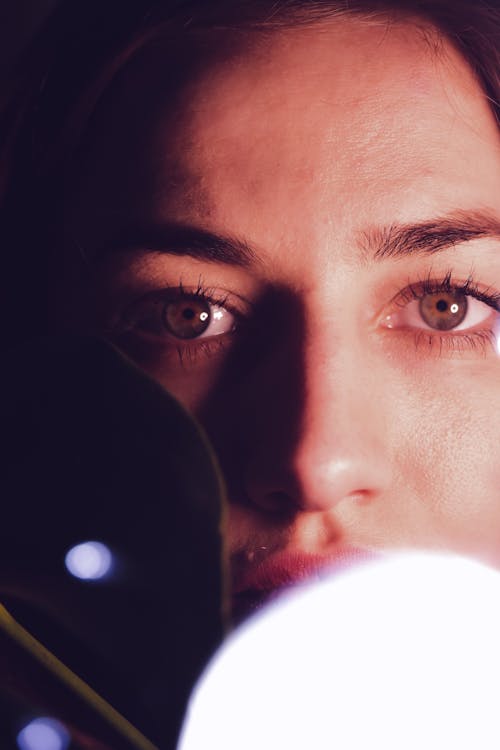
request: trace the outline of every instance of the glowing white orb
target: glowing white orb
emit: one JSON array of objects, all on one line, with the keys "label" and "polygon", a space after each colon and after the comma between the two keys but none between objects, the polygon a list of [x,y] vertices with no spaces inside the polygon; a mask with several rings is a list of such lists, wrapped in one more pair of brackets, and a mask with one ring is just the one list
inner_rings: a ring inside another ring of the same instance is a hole
[{"label": "glowing white orb", "polygon": [[17,743],[20,750],[64,750],[68,747],[70,740],[70,735],[64,726],[58,721],[52,718],[45,717],[41,717],[32,721],[23,728],[17,735]]},{"label": "glowing white orb", "polygon": [[96,580],[104,577],[109,571],[113,561],[111,552],[107,546],[97,541],[87,541],[71,548],[67,553],[65,559],[65,564],[68,571],[74,576],[81,579],[90,580]]},{"label": "glowing white orb", "polygon": [[211,662],[193,693],[177,750],[204,750],[208,747],[223,750],[275,750],[280,747],[289,750],[424,750],[498,750],[500,746],[500,719],[498,681],[500,670],[500,574],[478,563],[456,557],[416,555],[391,556],[299,590],[253,618],[235,632]]}]

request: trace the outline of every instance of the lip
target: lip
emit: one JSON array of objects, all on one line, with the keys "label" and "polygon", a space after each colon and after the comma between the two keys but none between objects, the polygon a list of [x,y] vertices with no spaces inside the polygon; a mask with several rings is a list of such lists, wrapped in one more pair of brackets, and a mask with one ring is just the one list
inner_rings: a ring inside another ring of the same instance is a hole
[{"label": "lip", "polygon": [[343,547],[325,555],[313,554],[290,550],[279,551],[271,554],[255,563],[249,563],[235,578],[233,585],[233,612],[237,623],[290,587],[301,583],[318,581],[328,576],[338,574],[357,565],[379,558],[380,554],[371,551],[350,547]]}]

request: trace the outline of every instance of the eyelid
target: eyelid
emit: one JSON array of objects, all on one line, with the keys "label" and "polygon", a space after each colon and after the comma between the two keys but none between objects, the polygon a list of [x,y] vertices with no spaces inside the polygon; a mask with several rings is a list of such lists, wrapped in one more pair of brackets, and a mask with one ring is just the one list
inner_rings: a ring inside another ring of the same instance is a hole
[{"label": "eyelid", "polygon": [[[211,302],[208,298],[204,298],[211,308],[211,318],[207,329],[198,335],[190,339],[186,339],[183,341],[189,341],[193,344],[201,340],[226,335],[234,331],[236,326],[237,315],[233,313],[225,306]],[[176,337],[174,333],[166,331],[172,337],[174,341],[178,341],[178,337]],[[191,299],[187,295],[186,300]]]},{"label": "eyelid", "polygon": [[[426,331],[430,331],[437,335],[451,335],[461,332],[472,332],[477,329],[477,326],[485,323],[489,316],[478,322],[472,323],[468,322],[471,307],[478,315],[478,306],[490,309],[490,315],[500,312],[500,294],[490,287],[480,287],[471,275],[464,281],[454,281],[452,271],[448,271],[441,279],[432,278],[431,274],[416,283],[408,282],[407,286],[394,296],[391,303],[392,312],[385,314],[381,321],[383,327],[391,329],[408,329]],[[413,325],[403,319],[405,315],[418,314],[415,309],[422,298],[428,295],[453,292],[461,294],[467,298],[469,307],[464,322],[446,332],[441,331],[428,325],[421,318],[420,325]]]},{"label": "eyelid", "polygon": [[[187,341],[192,347],[198,341],[205,341],[211,338],[220,338],[231,333],[250,313],[251,303],[237,295],[228,291],[205,287],[200,280],[197,286],[187,287],[180,282],[177,286],[171,286],[158,290],[151,291],[129,304],[122,315],[121,326],[130,332],[135,330],[145,336],[159,337],[175,345]],[[165,327],[163,321],[163,311],[169,302],[176,302],[185,299],[201,299],[205,301],[213,308],[217,308],[224,311],[235,320],[233,325],[227,330],[206,335],[202,334],[191,339],[184,339],[178,338]],[[145,328],[141,332],[141,325]]]},{"label": "eyelid", "polygon": [[[384,320],[383,325],[387,328],[401,329],[410,328],[414,330],[431,331],[438,335],[447,335],[443,331],[426,324],[418,312],[419,300],[413,300],[397,311],[387,316]],[[448,331],[448,335],[452,335],[460,332],[470,332],[476,330],[479,326],[484,325],[491,316],[495,314],[495,310],[487,304],[469,296],[468,299],[468,307],[464,321]],[[484,314],[478,319],[481,314],[479,307],[484,310]]]},{"label": "eyelid", "polygon": [[151,291],[144,295],[143,299],[150,298],[164,301],[170,298],[173,302],[183,297],[192,298],[201,298],[205,299],[212,304],[224,307],[236,315],[245,316],[249,314],[254,306],[252,302],[243,296],[227,289],[220,287],[205,284],[201,278],[196,285],[187,285],[181,280],[176,284],[170,286],[166,286],[161,289]]},{"label": "eyelid", "polygon": [[481,285],[476,282],[472,273],[464,280],[454,278],[453,270],[448,270],[445,274],[439,277],[434,277],[431,271],[424,277],[414,282],[408,281],[407,285],[393,297],[393,302],[402,306],[414,299],[420,300],[424,295],[457,292],[485,303],[494,309],[500,312],[500,294],[490,285]]}]

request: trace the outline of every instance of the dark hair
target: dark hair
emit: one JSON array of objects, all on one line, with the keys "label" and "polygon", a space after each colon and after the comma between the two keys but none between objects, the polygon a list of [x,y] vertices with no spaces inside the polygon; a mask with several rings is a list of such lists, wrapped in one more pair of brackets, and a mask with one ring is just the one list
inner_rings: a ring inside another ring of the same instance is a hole
[{"label": "dark hair", "polygon": [[20,65],[11,91],[4,104],[0,125],[0,239],[4,268],[1,296],[4,346],[46,332],[46,297],[48,286],[48,257],[51,242],[50,219],[54,214],[55,189],[64,164],[81,135],[100,97],[114,76],[131,57],[152,39],[167,33],[189,33],[193,30],[240,29],[274,31],[290,25],[314,23],[331,17],[356,16],[375,23],[392,23],[411,18],[421,28],[438,52],[440,35],[449,39],[468,61],[483,89],[500,125],[500,0],[126,0],[72,0],[59,5],[29,49]]}]

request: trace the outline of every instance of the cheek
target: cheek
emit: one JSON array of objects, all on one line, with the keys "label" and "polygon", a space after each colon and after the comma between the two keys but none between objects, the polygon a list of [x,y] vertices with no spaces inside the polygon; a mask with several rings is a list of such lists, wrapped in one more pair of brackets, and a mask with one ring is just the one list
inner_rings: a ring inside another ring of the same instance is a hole
[{"label": "cheek", "polygon": [[421,503],[426,505],[434,525],[444,543],[456,551],[474,555],[499,564],[500,560],[500,421],[497,416],[500,412],[500,389],[496,383],[498,375],[493,378],[464,377],[462,371],[458,371],[443,384],[441,378],[430,379],[424,390],[414,392],[410,408],[402,418],[401,429],[406,436],[405,447],[402,457],[402,472]]},{"label": "cheek", "polygon": [[[130,352],[130,346],[127,354],[135,361],[140,363],[140,367],[154,380],[164,388],[201,422],[205,421],[202,412],[205,405],[211,402],[224,370],[224,363],[223,358],[217,363],[210,361],[202,354],[197,356],[201,360],[195,370],[189,368],[189,354],[182,355],[187,366],[183,367],[180,363],[180,358],[177,352],[173,352],[167,357],[158,357],[156,353],[150,355],[142,349],[138,352]],[[224,403],[219,413],[224,413]]]}]

